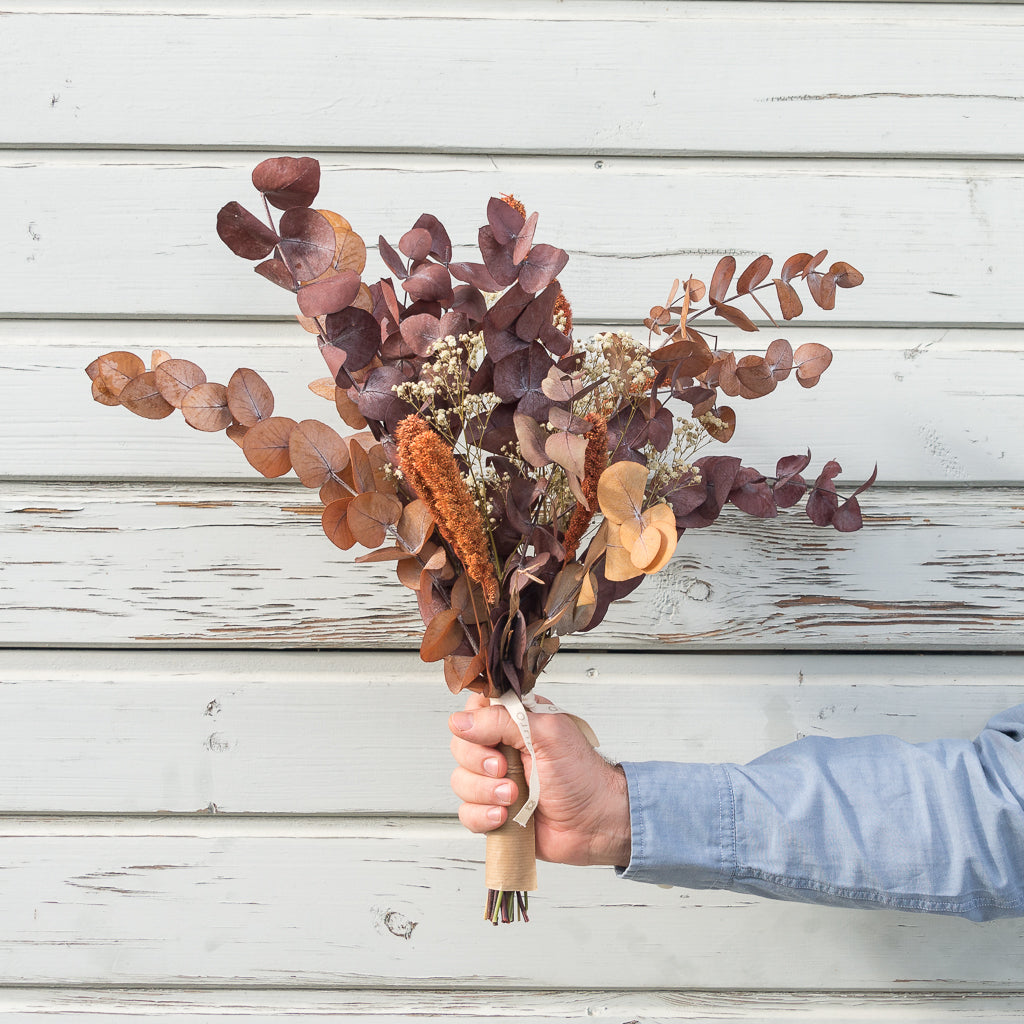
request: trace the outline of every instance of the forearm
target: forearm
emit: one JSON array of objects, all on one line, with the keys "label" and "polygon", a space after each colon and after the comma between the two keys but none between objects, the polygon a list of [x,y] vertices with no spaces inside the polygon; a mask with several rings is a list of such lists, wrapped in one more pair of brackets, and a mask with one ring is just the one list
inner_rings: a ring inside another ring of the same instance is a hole
[{"label": "forearm", "polygon": [[1024,914],[1024,746],[1020,737],[1024,705],[994,720],[975,743],[948,740],[916,746],[883,736],[843,740],[805,739],[767,754],[748,765],[623,764],[628,784],[632,837],[631,860],[622,873],[626,878],[698,888],[725,888],[777,898],[841,905],[872,906],[963,915],[976,920]]}]

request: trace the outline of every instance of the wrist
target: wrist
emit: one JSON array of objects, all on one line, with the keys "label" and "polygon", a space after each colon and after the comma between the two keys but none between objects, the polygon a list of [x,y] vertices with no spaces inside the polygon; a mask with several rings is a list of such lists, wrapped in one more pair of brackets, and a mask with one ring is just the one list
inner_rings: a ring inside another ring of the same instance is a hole
[{"label": "wrist", "polygon": [[605,799],[604,813],[598,823],[590,847],[588,862],[593,865],[624,867],[629,864],[631,857],[631,828],[628,791],[625,772],[620,765],[609,765]]}]

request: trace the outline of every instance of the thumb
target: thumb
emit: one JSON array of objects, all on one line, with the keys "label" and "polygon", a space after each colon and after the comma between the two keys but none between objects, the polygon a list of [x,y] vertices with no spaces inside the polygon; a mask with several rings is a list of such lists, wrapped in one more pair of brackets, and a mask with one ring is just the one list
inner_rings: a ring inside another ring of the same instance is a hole
[{"label": "thumb", "polygon": [[500,706],[488,706],[466,711],[454,712],[449,719],[449,729],[456,737],[485,746],[496,747],[501,743],[524,751],[525,745],[521,735],[505,708]]}]

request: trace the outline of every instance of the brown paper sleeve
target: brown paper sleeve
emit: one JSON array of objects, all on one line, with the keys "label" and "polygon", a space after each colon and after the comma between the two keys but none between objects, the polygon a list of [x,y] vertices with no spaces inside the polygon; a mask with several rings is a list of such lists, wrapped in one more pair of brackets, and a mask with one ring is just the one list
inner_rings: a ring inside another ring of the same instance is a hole
[{"label": "brown paper sleeve", "polygon": [[502,744],[499,749],[506,758],[508,765],[507,777],[517,783],[518,797],[509,810],[506,822],[499,828],[487,834],[486,843],[486,884],[488,889],[504,891],[537,891],[537,884],[534,817],[530,818],[526,826],[517,825],[512,819],[527,800],[527,787],[520,750]]}]

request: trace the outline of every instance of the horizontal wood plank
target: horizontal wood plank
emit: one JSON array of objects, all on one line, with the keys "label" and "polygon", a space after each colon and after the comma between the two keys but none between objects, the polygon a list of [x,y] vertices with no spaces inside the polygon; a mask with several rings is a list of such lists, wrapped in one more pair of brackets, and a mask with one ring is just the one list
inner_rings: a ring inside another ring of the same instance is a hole
[{"label": "horizontal wood plank", "polygon": [[[361,3],[305,3],[287,18],[239,4],[179,8],[166,5],[8,3],[3,21],[0,89],[8,101],[0,143],[15,146],[212,147],[336,150],[393,148],[485,152],[851,154],[1018,156],[1023,123],[1024,78],[1018,56],[1024,44],[1024,16],[1015,5],[802,3],[783,12],[774,3],[561,2],[538,0],[508,8],[478,0],[455,0],[439,12],[405,0],[380,9]],[[273,56],[286,53],[303,63],[301,84],[277,73]],[[683,60],[686,73],[655,76],[651,66],[670,67]],[[984,75],[963,54],[985,54]],[[710,95],[693,85],[714,82]]]},{"label": "horizontal wood plank", "polygon": [[1020,992],[1024,981],[1019,954],[1024,921],[1011,919],[980,926],[932,915],[819,908],[712,891],[668,890],[618,879],[611,870],[540,865],[540,891],[531,902],[530,925],[497,929],[481,920],[483,842],[454,823],[395,819],[338,823],[314,834],[246,835],[246,828],[203,830],[203,819],[193,819],[188,835],[148,818],[145,834],[119,834],[116,821],[71,819],[67,835],[57,835],[46,820],[3,826],[4,867],[0,874],[0,984],[13,985],[360,987],[366,989],[733,988],[854,990]]},{"label": "horizontal wood plank", "polygon": [[[594,322],[639,322],[653,304],[662,302],[674,277],[709,276],[720,253],[733,253],[741,267],[763,252],[782,260],[793,253],[827,248],[865,273],[865,285],[840,295],[834,312],[818,311],[808,299],[805,320],[818,323],[1021,325],[1016,269],[1024,194],[1024,172],[1018,162],[969,163],[948,161],[582,158],[364,153],[325,157],[320,203],[345,215],[372,246],[380,233],[394,243],[424,210],[438,214],[449,228],[459,258],[472,257],[488,196],[511,191],[542,213],[536,240],[565,247],[571,259],[560,279],[578,317]],[[295,299],[258,276],[224,247],[214,233],[216,210],[232,199],[259,208],[248,176],[260,153],[53,153],[39,150],[6,154],[0,164],[0,190],[11,198],[11,242],[0,254],[8,316],[225,317],[291,316]],[[366,277],[375,279],[382,267],[373,253]]]},{"label": "horizontal wood plank", "polygon": [[[819,466],[832,457],[844,467],[846,480],[861,482],[877,460],[881,480],[891,482],[1024,482],[1024,450],[1010,441],[1024,432],[1024,331],[996,330],[825,328],[790,325],[783,331],[795,347],[810,340],[831,346],[836,356],[817,388],[807,391],[791,379],[762,401],[734,400],[738,432],[726,450],[769,473],[780,456],[811,449]],[[205,435],[190,429],[177,414],[162,422],[145,421],[122,410],[100,407],[92,401],[84,367],[102,352],[128,348],[147,360],[154,347],[201,364],[213,380],[226,381],[237,366],[248,366],[262,373],[275,392],[277,412],[297,418],[319,418],[347,434],[332,405],[310,394],[307,383],[328,373],[312,338],[293,323],[0,320],[0,406],[6,410],[5,448],[0,459],[0,474],[25,478],[183,478],[251,481],[259,477],[224,434]],[[761,345],[761,353],[775,332],[755,336],[722,335],[722,344]],[[582,326],[576,335],[589,338],[600,326]],[[641,325],[634,336],[647,338]]]},{"label": "horizontal wood plank", "polygon": [[[269,485],[9,484],[0,489],[0,549],[5,567],[0,582],[0,645],[382,648],[418,646],[422,628],[411,594],[398,584],[388,563],[354,564],[355,551],[341,552],[324,539],[317,502],[299,487]],[[864,530],[851,535],[815,528],[795,509],[768,522],[729,512],[709,529],[686,532],[671,564],[613,609],[597,630],[567,639],[568,648],[759,649],[1022,649],[1024,539],[1021,488],[877,489],[863,497],[868,519]]]},{"label": "horizontal wood plank", "polygon": [[[446,691],[438,666],[424,664],[412,653],[13,651],[3,652],[4,682],[0,692],[0,813],[102,813],[453,814],[446,717],[464,702]],[[649,655],[644,658],[643,687],[634,685],[636,655],[561,653],[542,680],[538,691],[589,720],[602,741],[604,754],[617,760],[747,761],[803,735],[847,736],[893,732],[916,743],[941,736],[972,737],[995,711],[1021,702],[1022,657],[950,655],[840,655],[812,653],[801,655]]]},{"label": "horizontal wood plank", "polygon": [[530,992],[524,991],[345,990],[179,990],[64,988],[51,991],[13,988],[0,991],[0,1020],[7,1024],[29,1024],[44,1019],[57,1024],[135,1024],[204,1021],[243,1015],[248,1024],[281,1024],[306,1016],[324,1024],[409,1024],[432,1020],[491,1021],[513,1019],[528,1020],[533,1024],[561,1024],[568,1020],[584,1020],[598,1024],[622,1024],[629,1021],[754,1024],[807,1019],[826,1024],[914,1024],[925,1019],[935,1024],[975,1022],[982,1024],[1015,1024],[1024,1010],[1024,996],[928,993],[823,993],[650,991],[626,992],[610,990]]}]

